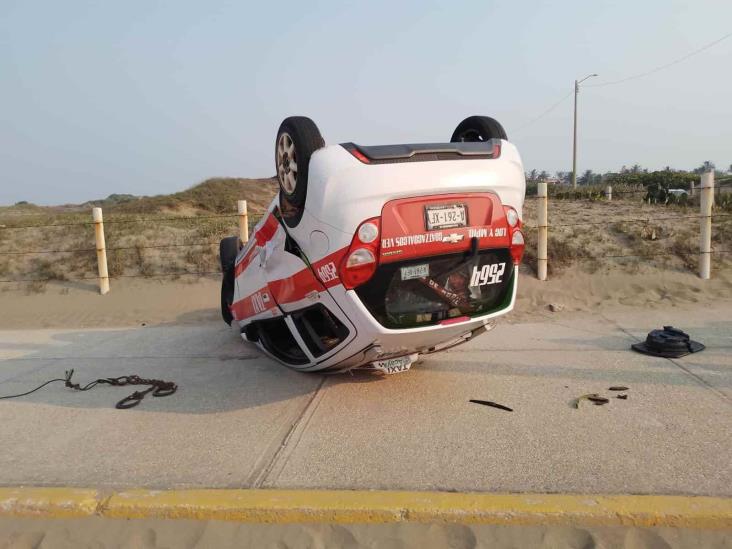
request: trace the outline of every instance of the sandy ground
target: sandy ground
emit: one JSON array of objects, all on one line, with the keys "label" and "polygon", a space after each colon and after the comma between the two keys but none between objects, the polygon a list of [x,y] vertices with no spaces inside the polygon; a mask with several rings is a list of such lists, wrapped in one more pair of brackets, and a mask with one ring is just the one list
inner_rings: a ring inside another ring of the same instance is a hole
[{"label": "sandy ground", "polygon": [[79,549],[90,548],[153,549],[172,548],[219,549],[237,548],[246,549],[406,549],[410,548],[469,549],[585,549],[600,548],[647,549],[706,548],[723,549],[732,547],[732,531],[706,531],[666,528],[643,529],[624,527],[599,527],[585,528],[563,527],[396,523],[380,525],[361,525],[297,524],[289,525],[243,524],[212,521],[119,520],[95,518],[63,520],[15,519],[0,518],[0,549]]},{"label": "sandy ground", "polygon": [[[190,324],[219,319],[220,282],[215,275],[210,277],[185,277],[175,280],[164,278],[141,279],[133,278],[111,280],[111,293],[100,297],[95,281],[83,282],[49,282],[42,293],[26,293],[21,285],[0,285],[0,329],[53,328],[121,327],[164,324]],[[713,279],[705,281],[684,270],[662,270],[641,265],[630,271],[617,266],[607,266],[594,273],[568,269],[543,283],[530,273],[523,273],[520,278],[516,310],[504,318],[509,321],[520,321],[540,318],[551,304],[558,305],[565,311],[594,311],[609,307],[621,307],[651,309],[694,307],[729,300],[732,308],[732,269],[713,272]]]}]

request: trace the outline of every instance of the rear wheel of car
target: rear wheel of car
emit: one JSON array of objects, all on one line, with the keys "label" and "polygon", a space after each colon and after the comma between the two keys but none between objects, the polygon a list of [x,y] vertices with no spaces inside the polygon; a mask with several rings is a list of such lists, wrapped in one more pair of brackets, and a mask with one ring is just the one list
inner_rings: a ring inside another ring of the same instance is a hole
[{"label": "rear wheel of car", "polygon": [[451,138],[451,142],[480,142],[487,141],[491,139],[502,139],[507,140],[507,136],[504,129],[498,121],[490,117],[484,116],[470,116],[462,121],[455,130]]},{"label": "rear wheel of car", "polygon": [[280,188],[280,209],[284,220],[288,226],[293,227],[297,226],[303,214],[307,193],[309,164],[311,155],[317,150],[324,146],[324,141],[316,125],[310,118],[299,116],[286,118],[281,124],[277,134],[275,149],[275,157],[277,176]]},{"label": "rear wheel of car", "polygon": [[240,241],[238,237],[234,236],[225,238],[220,241],[220,259],[222,271],[221,302],[221,310],[222,316],[225,322],[230,325],[233,320],[233,316],[230,310],[233,301],[235,285],[235,261],[240,248]]}]

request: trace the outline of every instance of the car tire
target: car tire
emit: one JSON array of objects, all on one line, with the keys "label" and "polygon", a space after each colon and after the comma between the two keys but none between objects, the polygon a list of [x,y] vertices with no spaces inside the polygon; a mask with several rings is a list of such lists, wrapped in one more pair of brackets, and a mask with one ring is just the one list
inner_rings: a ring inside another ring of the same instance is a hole
[{"label": "car tire", "polygon": [[275,161],[278,181],[280,189],[279,196],[281,214],[286,224],[290,227],[296,227],[303,215],[307,193],[309,164],[312,153],[326,145],[315,123],[309,118],[301,116],[287,117],[279,127],[275,144]]},{"label": "car tire", "polygon": [[498,121],[490,117],[484,116],[470,116],[462,121],[457,127],[451,137],[451,142],[480,142],[487,141],[491,139],[500,139],[507,140],[507,135],[504,129]]},{"label": "car tire", "polygon": [[234,236],[225,238],[220,241],[220,259],[222,271],[221,300],[221,309],[222,317],[227,324],[231,325],[233,318],[230,308],[233,302],[235,286],[235,261],[241,246],[241,243],[238,237]]}]

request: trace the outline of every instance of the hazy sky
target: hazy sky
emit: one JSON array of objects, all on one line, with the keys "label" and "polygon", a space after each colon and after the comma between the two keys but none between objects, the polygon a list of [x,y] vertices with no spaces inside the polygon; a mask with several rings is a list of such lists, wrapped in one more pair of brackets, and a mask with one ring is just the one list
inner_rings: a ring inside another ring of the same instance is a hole
[{"label": "hazy sky", "polygon": [[[353,141],[364,144],[447,141],[457,123],[468,114],[487,114],[497,118],[520,149],[527,169],[566,170],[571,167],[572,98],[536,123],[521,128],[571,90],[574,80],[594,71],[601,75],[586,84],[617,80],[672,61],[730,32],[731,0],[523,1],[357,1],[195,2],[185,0],[66,1],[0,0],[0,205],[25,200],[43,204],[81,201],[114,193],[155,194],[180,190],[211,176],[260,177],[274,175],[274,137],[281,119],[299,113],[314,118],[327,143]],[[732,37],[689,60],[652,75],[622,84],[584,89],[580,96],[579,170],[605,171],[636,163],[653,169],[665,166],[691,168],[711,159],[719,168],[732,164]]]}]

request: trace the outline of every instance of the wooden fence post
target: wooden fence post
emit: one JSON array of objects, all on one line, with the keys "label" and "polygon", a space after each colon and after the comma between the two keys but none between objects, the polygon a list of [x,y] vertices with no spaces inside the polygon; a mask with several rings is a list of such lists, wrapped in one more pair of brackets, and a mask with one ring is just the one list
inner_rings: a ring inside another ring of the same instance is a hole
[{"label": "wooden fence post", "polygon": [[612,188],[609,184],[606,188],[605,192],[607,201],[610,202],[612,199]]},{"label": "wooden fence post", "polygon": [[543,281],[547,279],[547,250],[548,228],[548,195],[546,182],[538,182],[538,239],[537,270],[538,278]]},{"label": "wooden fence post", "polygon": [[692,181],[690,183],[690,197],[694,197],[695,195],[695,183],[696,182]]},{"label": "wooden fence post", "polygon": [[103,221],[102,209],[98,207],[93,207],[93,220],[94,224],[98,269],[99,283],[100,293],[103,295],[108,293],[110,289],[107,263],[105,239]]},{"label": "wooden fence post", "polygon": [[239,228],[240,238],[243,243],[247,242],[249,238],[248,220],[247,201],[245,200],[239,200],[237,203],[239,219]]},{"label": "wooden fence post", "polygon": [[711,273],[711,233],[712,207],[714,195],[714,172],[710,171],[702,174],[700,188],[700,222],[701,228],[699,267],[699,276],[704,280],[710,279]]}]

